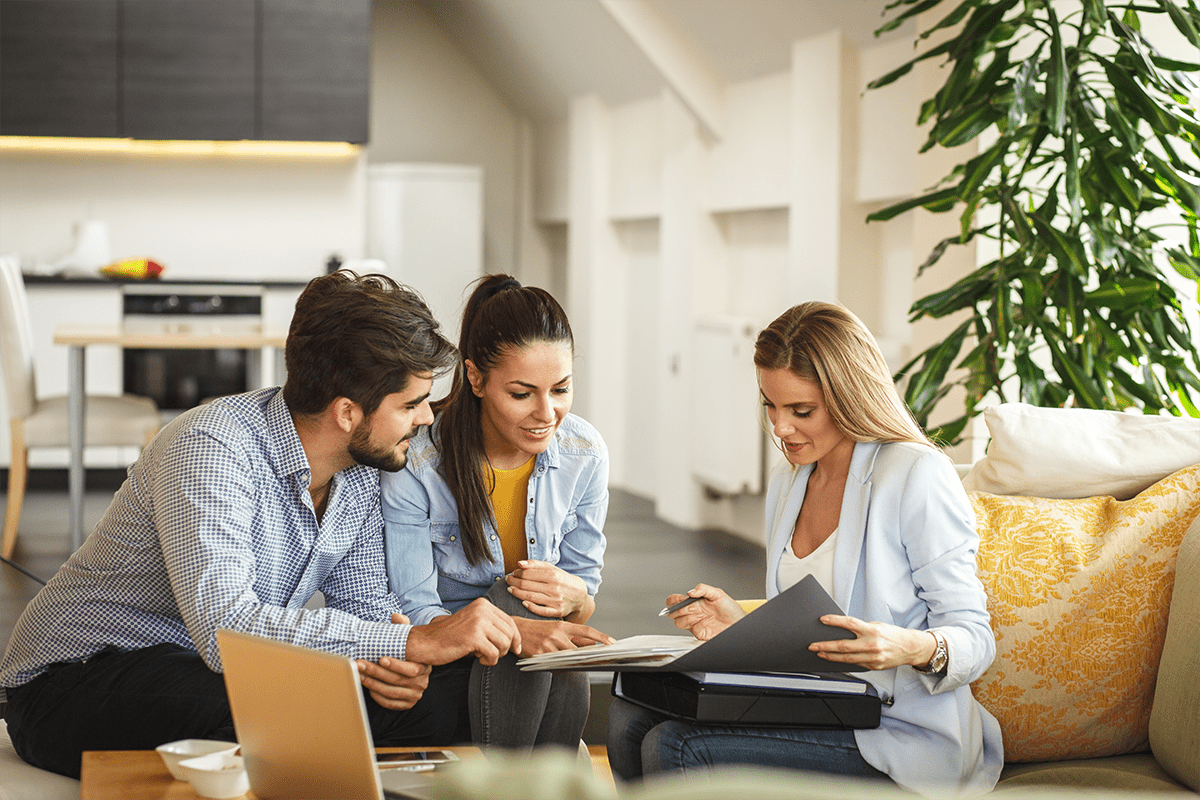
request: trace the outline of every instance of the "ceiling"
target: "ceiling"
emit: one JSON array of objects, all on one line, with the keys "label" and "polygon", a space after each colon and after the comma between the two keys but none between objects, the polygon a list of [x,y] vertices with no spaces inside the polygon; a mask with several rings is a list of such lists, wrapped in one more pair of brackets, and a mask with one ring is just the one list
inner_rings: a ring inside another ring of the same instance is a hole
[{"label": "ceiling", "polygon": [[[665,81],[650,59],[609,12],[603,0],[415,0],[433,16],[500,93],[523,115],[537,119],[565,118],[570,98],[592,93],[613,106],[658,95]],[[882,22],[887,0],[611,0],[650,17],[719,85],[739,82],[790,70],[791,43],[837,29],[861,48],[913,35],[911,24],[876,39],[873,34]]]}]

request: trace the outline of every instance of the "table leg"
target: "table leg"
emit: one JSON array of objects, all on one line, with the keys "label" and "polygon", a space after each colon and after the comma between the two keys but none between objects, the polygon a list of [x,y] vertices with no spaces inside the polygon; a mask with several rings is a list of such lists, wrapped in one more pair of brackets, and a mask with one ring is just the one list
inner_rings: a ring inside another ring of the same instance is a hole
[{"label": "table leg", "polygon": [[85,431],[85,346],[72,344],[68,349],[68,409],[69,465],[68,477],[71,547],[73,553],[83,543],[83,506],[85,486],[84,453]]}]

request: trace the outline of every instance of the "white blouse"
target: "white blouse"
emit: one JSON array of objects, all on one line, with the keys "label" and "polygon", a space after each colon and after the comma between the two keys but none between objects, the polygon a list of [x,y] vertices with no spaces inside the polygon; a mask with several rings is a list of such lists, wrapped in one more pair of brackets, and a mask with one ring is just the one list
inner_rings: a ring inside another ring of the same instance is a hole
[{"label": "white blouse", "polygon": [[782,592],[794,585],[811,573],[828,594],[832,595],[834,545],[837,537],[837,529],[814,551],[803,558],[796,557],[790,545],[784,547],[777,571],[776,579],[778,590]]}]

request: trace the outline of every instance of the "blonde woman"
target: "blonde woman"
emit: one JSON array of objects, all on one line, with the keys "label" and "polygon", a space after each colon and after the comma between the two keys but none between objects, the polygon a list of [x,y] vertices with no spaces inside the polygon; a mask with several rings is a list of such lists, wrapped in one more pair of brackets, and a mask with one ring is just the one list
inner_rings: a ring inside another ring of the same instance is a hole
[{"label": "blonde woman", "polygon": [[[758,336],[755,353],[759,388],[772,431],[786,459],[772,474],[767,496],[768,565],[766,591],[770,598],[812,573],[847,615],[822,617],[825,624],[853,632],[854,638],[813,643],[811,649],[830,662],[855,665],[886,702],[878,729],[848,731],[703,725],[671,719],[617,699],[609,712],[609,754],[615,773],[627,780],[658,771],[700,769],[721,764],[753,764],[880,778],[914,790],[982,793],[994,787],[1003,762],[999,724],[972,697],[969,685],[993,660],[995,649],[983,588],[976,575],[975,517],[950,461],[925,436],[904,407],[871,334],[853,314],[834,304],[810,302],[789,309]],[[701,583],[685,595],[703,598],[672,615],[676,626],[707,640],[745,615],[725,591]],[[672,594],[669,604],[686,598]]]}]

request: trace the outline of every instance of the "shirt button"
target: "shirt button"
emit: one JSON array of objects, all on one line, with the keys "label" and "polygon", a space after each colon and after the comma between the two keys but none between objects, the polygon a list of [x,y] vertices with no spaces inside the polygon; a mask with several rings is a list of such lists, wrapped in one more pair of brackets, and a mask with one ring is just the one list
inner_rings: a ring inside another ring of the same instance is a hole
[{"label": "shirt button", "polygon": [[450,541],[456,541],[457,536],[452,535],[451,537],[450,535]]},{"label": "shirt button", "polygon": [[534,544],[536,543],[536,539],[534,538],[530,538],[529,541],[530,544]]},{"label": "shirt button", "polygon": [[494,541],[498,538],[497,537],[494,533],[490,537],[491,540]]}]

